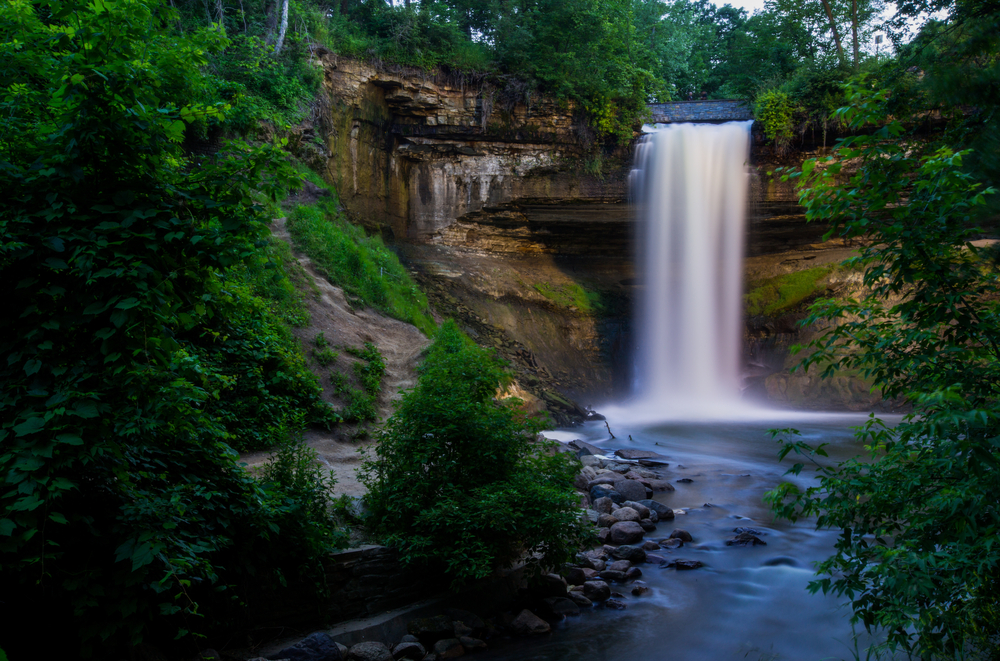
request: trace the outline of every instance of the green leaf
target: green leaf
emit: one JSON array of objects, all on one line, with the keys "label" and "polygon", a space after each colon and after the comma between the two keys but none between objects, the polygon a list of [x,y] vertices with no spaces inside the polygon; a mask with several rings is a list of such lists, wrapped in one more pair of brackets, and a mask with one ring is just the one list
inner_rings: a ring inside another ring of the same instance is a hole
[{"label": "green leaf", "polygon": [[46,422],[43,416],[36,416],[28,419],[24,422],[13,427],[14,432],[17,437],[25,436],[39,431],[44,428]]}]

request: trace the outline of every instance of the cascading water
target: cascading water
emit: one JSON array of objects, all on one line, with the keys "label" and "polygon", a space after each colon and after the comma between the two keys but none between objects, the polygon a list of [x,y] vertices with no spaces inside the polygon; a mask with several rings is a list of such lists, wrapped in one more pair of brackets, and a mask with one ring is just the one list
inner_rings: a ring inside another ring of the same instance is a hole
[{"label": "cascading water", "polygon": [[729,409],[739,403],[742,306],[742,266],[751,122],[731,122],[723,124],[678,124],[649,128],[638,146],[630,183],[639,216],[637,262],[643,292],[638,303],[638,347],[636,365],[636,387],[640,405],[690,415],[702,415]]}]

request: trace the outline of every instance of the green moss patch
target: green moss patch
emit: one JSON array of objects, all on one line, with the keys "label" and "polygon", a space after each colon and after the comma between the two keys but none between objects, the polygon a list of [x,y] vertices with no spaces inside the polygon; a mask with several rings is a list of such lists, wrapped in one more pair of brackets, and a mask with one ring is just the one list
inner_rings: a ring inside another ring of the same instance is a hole
[{"label": "green moss patch", "polygon": [[547,283],[537,283],[533,287],[546,298],[558,306],[569,309],[574,307],[585,313],[600,312],[603,308],[599,294],[585,289],[577,283],[572,283],[561,285],[555,285]]},{"label": "green moss patch", "polygon": [[752,316],[761,315],[771,316],[785,312],[824,289],[821,283],[825,277],[833,271],[834,266],[821,266],[805,270],[777,276],[753,283],[744,298],[747,314]]}]

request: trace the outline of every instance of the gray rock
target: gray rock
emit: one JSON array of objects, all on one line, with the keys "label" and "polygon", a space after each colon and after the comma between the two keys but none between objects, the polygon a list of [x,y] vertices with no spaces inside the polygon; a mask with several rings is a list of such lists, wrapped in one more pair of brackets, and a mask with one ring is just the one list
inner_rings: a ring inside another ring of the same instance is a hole
[{"label": "gray rock", "polygon": [[601,462],[600,458],[591,454],[581,455],[580,458],[581,463],[585,466],[591,467],[596,466],[600,466]]},{"label": "gray rock", "polygon": [[649,511],[649,520],[654,524],[659,522],[659,515],[656,511],[650,510]]},{"label": "gray rock", "polygon": [[657,564],[666,562],[666,558],[662,556],[654,554],[647,554],[646,558],[646,562],[651,563],[655,563]]},{"label": "gray rock", "polygon": [[472,628],[464,624],[464,622],[458,621],[454,621],[453,624],[453,631],[456,638],[460,638],[464,636],[471,636],[473,632]]},{"label": "gray rock", "polygon": [[566,580],[561,576],[557,574],[547,574],[538,577],[535,592],[541,596],[549,596],[558,597],[565,596],[568,588]]},{"label": "gray rock", "polygon": [[523,635],[532,635],[550,632],[551,628],[548,623],[538,617],[529,610],[525,609],[511,622],[511,628],[516,634]]},{"label": "gray rock", "polygon": [[645,505],[641,503],[634,501],[626,501],[623,505],[623,507],[627,507],[633,509],[639,514],[640,518],[650,518],[651,510]]},{"label": "gray rock", "polygon": [[605,562],[599,558],[587,554],[581,553],[577,555],[577,561],[580,567],[597,571],[603,570],[605,567]]},{"label": "gray rock", "polygon": [[637,567],[630,567],[625,573],[624,580],[629,581],[636,580],[642,576],[642,571]]},{"label": "gray rock", "polygon": [[605,468],[616,473],[623,474],[627,472],[632,468],[631,464],[611,461],[604,461],[604,468]]},{"label": "gray rock", "polygon": [[577,567],[573,567],[568,570],[566,574],[566,580],[569,585],[582,585],[587,580],[585,572],[594,572],[593,569]]},{"label": "gray rock", "polygon": [[412,635],[416,636],[425,647],[432,646],[434,642],[443,638],[453,637],[453,628],[452,621],[449,617],[442,615],[432,617],[414,619],[407,623],[407,631]]},{"label": "gray rock", "polygon": [[600,514],[596,510],[592,509],[585,509],[583,517],[592,524],[597,524],[599,519]]},{"label": "gray rock", "polygon": [[685,542],[691,542],[693,541],[692,537],[689,532],[683,529],[674,529],[671,533],[669,537],[671,539],[680,539]]},{"label": "gray rock", "polygon": [[653,532],[657,529],[655,524],[649,519],[643,519],[638,522],[645,532]]},{"label": "gray rock", "polygon": [[622,582],[626,579],[624,571],[605,570],[599,573],[599,575],[602,580],[606,582]]},{"label": "gray rock", "polygon": [[561,597],[559,598],[546,598],[544,601],[554,613],[564,616],[576,616],[580,614],[580,610],[578,605],[574,601],[567,597]]},{"label": "gray rock", "polygon": [[674,514],[673,509],[657,501],[650,499],[639,500],[639,503],[648,507],[651,511],[656,512],[660,520],[670,520],[674,518]]},{"label": "gray rock", "polygon": [[622,545],[613,550],[612,555],[619,560],[627,560],[634,565],[645,562],[646,558],[646,553],[643,547],[631,545]]},{"label": "gray rock", "polygon": [[681,559],[668,562],[665,566],[667,568],[674,568],[678,570],[692,570],[704,566],[702,562],[693,560],[688,560]]},{"label": "gray rock", "polygon": [[618,610],[623,610],[627,609],[627,605],[622,601],[618,599],[609,599],[604,602],[604,607],[609,609]]},{"label": "gray rock", "polygon": [[586,489],[590,490],[597,486],[613,486],[616,482],[622,479],[616,475],[603,474],[588,482]]},{"label": "gray rock", "polygon": [[647,585],[639,584],[642,582],[637,582],[637,584],[633,585],[630,591],[633,596],[639,596],[648,593],[650,589]]},{"label": "gray rock", "polygon": [[618,521],[632,521],[639,522],[641,518],[637,511],[629,507],[623,507],[613,511],[610,516]]},{"label": "gray rock", "polygon": [[458,638],[446,638],[436,642],[434,648],[434,653],[441,659],[448,659],[455,658],[465,655],[465,649]]},{"label": "gray rock", "polygon": [[641,548],[646,551],[653,551],[657,550],[661,547],[658,543],[651,540],[645,540],[642,545]]},{"label": "gray rock", "polygon": [[386,645],[380,642],[370,641],[355,644],[350,648],[347,658],[348,661],[393,661],[393,654]]},{"label": "gray rock", "polygon": [[[597,523],[598,527],[605,528],[609,528],[620,520],[612,514],[600,514]],[[615,511],[621,511],[620,509]]]},{"label": "gray rock", "polygon": [[609,537],[612,544],[616,545],[627,544],[633,544],[642,540],[645,532],[637,522],[627,521],[620,521],[610,527],[610,533]]},{"label": "gray rock", "polygon": [[655,459],[640,459],[636,461],[640,465],[646,467],[654,467],[669,466],[670,463]]},{"label": "gray rock", "polygon": [[674,549],[679,548],[683,546],[683,541],[678,538],[674,538],[670,539],[667,539],[660,542],[660,546],[665,549]]},{"label": "gray rock", "polygon": [[623,480],[615,484],[615,490],[626,500],[640,501],[646,498],[647,493],[646,486],[640,482],[633,480]]},{"label": "gray rock", "polygon": [[[270,657],[272,659],[287,659],[291,661],[341,661],[342,657],[340,650],[330,636],[322,632],[316,632],[302,640]],[[393,658],[390,653],[389,659]]]},{"label": "gray rock", "polygon": [[593,602],[589,599],[581,592],[572,591],[568,593],[567,598],[572,601],[580,607],[585,608],[593,607]]},{"label": "gray rock", "polygon": [[603,601],[607,599],[611,596],[611,590],[607,583],[603,581],[589,581],[584,584],[584,596],[593,601]]},{"label": "gray rock", "polygon": [[611,538],[610,528],[600,528],[597,534],[599,542],[603,544],[608,542]]},{"label": "gray rock", "polygon": [[645,459],[667,459],[668,457],[652,451],[633,449],[620,449],[615,451],[615,455],[624,459],[632,460]]},{"label": "gray rock", "polygon": [[593,506],[598,513],[609,514],[615,509],[615,505],[614,501],[607,497],[603,497],[594,501]]},{"label": "gray rock", "polygon": [[597,500],[603,497],[609,498],[615,503],[622,503],[626,499],[611,485],[607,485],[603,484],[594,486],[590,491],[590,495],[592,502],[597,502]]},{"label": "gray rock", "polygon": [[487,646],[485,642],[480,639],[472,637],[460,637],[459,640],[463,648],[467,651],[471,651],[479,649],[485,649]]},{"label": "gray rock", "polygon": [[610,564],[608,568],[609,570],[623,572],[627,571],[633,564],[628,560],[618,560]]},{"label": "gray rock", "polygon": [[667,481],[654,479],[650,479],[645,482],[653,492],[670,492],[675,491],[675,487]]},{"label": "gray rock", "polygon": [[[349,652],[349,648],[345,645],[340,642],[335,643],[339,650],[341,654],[341,659],[346,659]],[[406,636],[403,637],[406,638]]]},{"label": "gray rock", "polygon": [[392,652],[393,659],[421,659],[425,656],[426,652],[425,648],[418,642],[414,641],[404,641],[395,646]]},{"label": "gray rock", "polygon": [[[581,451],[585,451],[590,455],[602,455],[606,453],[606,450],[585,442],[579,439],[575,439],[567,443],[568,446],[579,452]],[[588,455],[581,455],[581,458]]]},{"label": "gray rock", "polygon": [[749,532],[741,532],[733,538],[725,541],[727,546],[739,546],[743,547],[750,546],[766,545],[766,543],[758,537]]},{"label": "gray rock", "polygon": [[584,491],[589,489],[589,485],[591,478],[581,472],[577,474],[574,478],[573,485],[576,489]]},{"label": "gray rock", "polygon": [[419,642],[417,638],[411,634],[406,634],[401,638],[401,642]]}]

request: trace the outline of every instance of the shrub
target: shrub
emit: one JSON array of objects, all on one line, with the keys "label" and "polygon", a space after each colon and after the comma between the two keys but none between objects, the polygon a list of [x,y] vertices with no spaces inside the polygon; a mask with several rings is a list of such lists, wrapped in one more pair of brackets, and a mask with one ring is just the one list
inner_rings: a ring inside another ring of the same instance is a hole
[{"label": "shrub", "polygon": [[572,488],[573,460],[562,454],[550,455],[532,441],[543,423],[519,412],[514,401],[496,399],[497,388],[510,378],[493,353],[475,346],[451,321],[441,327],[421,367],[417,387],[405,394],[396,411],[379,434],[375,452],[363,465],[362,480],[369,489],[370,521],[390,545],[400,549],[403,561],[445,570],[457,586],[524,559],[534,569],[568,560],[583,538],[576,495]]}]

